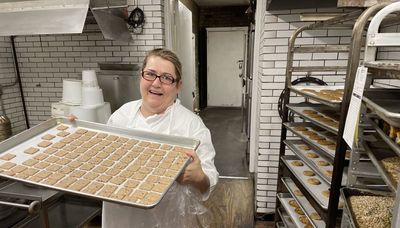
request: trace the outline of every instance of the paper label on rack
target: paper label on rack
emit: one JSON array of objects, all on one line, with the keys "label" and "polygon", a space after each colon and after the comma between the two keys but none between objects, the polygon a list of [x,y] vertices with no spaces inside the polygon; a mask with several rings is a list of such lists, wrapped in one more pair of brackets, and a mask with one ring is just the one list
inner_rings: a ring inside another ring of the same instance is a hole
[{"label": "paper label on rack", "polygon": [[350,104],[348,110],[343,136],[343,138],[347,143],[350,148],[353,149],[353,144],[356,137],[356,133],[359,121],[359,115],[364,88],[366,82],[367,74],[367,68],[361,66],[358,67],[356,76],[351,97]]}]

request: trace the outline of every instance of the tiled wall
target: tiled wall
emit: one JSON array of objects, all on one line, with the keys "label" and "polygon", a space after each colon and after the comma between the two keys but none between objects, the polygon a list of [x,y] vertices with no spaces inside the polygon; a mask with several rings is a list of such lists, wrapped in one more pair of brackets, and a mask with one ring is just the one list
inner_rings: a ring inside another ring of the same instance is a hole
[{"label": "tiled wall", "polygon": [[[60,101],[62,96],[62,80],[69,78],[80,79],[83,69],[98,69],[98,63],[106,62],[115,63],[121,62],[126,63],[141,64],[146,52],[156,47],[165,46],[164,19],[164,1],[155,0],[151,1],[138,1],[145,14],[145,24],[142,34],[132,34],[134,41],[128,43],[124,42],[105,40],[96,24],[86,25],[82,34],[60,35],[20,36],[16,37],[15,42],[22,82],[28,113],[29,122],[31,126],[35,125],[49,118],[51,113],[50,108],[51,103]],[[4,91],[7,104],[7,114],[12,118],[14,134],[24,130],[24,121],[17,86]],[[5,77],[0,79],[2,84],[14,76],[9,42],[7,37],[0,37],[1,67],[5,60],[8,68],[0,67],[0,75],[4,71]]]},{"label": "tiled wall", "polygon": [[[262,43],[262,55],[260,59],[260,67],[262,68],[261,85],[260,123],[259,128],[258,158],[256,200],[257,213],[273,213],[275,210],[276,190],[279,155],[280,130],[281,128],[281,119],[278,114],[278,98],[284,87],[285,77],[285,70],[287,62],[288,40],[292,33],[301,26],[313,22],[300,22],[300,13],[333,12],[343,12],[336,9],[309,9],[305,10],[265,11],[265,16],[264,33]],[[295,44],[309,45],[330,44],[349,44],[351,36],[351,30],[332,30],[322,29],[302,33]],[[304,54],[295,54],[294,66],[347,66],[347,53],[319,53],[315,54],[309,53]],[[325,81],[330,85],[336,85],[343,84],[345,75],[344,72],[322,72],[311,75]],[[290,102],[295,102],[304,101],[302,97],[293,97]],[[293,80],[300,76],[306,75],[303,73],[294,75]]]}]

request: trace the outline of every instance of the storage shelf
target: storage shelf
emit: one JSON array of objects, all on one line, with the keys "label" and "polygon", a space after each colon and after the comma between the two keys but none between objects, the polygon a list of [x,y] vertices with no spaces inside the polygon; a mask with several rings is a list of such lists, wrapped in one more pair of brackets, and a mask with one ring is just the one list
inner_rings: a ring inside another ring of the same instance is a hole
[{"label": "storage shelf", "polygon": [[294,228],[297,226],[294,223],[289,220],[290,219],[291,219],[290,217],[285,210],[286,209],[280,210],[282,209],[278,208],[278,213],[281,218],[283,227],[290,228]]},{"label": "storage shelf", "polygon": [[371,62],[366,62],[365,61],[364,66],[369,68],[383,70],[400,71],[400,61],[369,61]]},{"label": "storage shelf", "polygon": [[327,89],[334,88],[339,89],[343,89],[343,87],[341,86],[291,86],[287,88],[291,89],[290,90],[300,95],[328,106],[336,109],[339,110],[341,105],[341,102],[334,102],[323,99],[321,97],[317,96],[315,94],[311,94],[303,91],[301,90],[305,88],[314,89],[322,89],[326,88]]}]

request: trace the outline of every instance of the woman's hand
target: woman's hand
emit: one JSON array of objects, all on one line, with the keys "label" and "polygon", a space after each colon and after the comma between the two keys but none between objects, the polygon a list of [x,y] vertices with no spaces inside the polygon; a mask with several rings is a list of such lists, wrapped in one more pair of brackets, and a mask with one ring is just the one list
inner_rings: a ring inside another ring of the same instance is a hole
[{"label": "woman's hand", "polygon": [[205,174],[202,169],[200,160],[197,155],[194,151],[190,151],[185,153],[193,159],[183,172],[178,178],[177,180],[180,184],[184,185],[188,184],[192,185],[198,189],[203,193],[207,191],[209,189],[210,185],[208,177]]},{"label": "woman's hand", "polygon": [[75,116],[76,115],[70,114],[67,116],[67,119],[71,122],[73,122],[77,119],[79,118]]}]

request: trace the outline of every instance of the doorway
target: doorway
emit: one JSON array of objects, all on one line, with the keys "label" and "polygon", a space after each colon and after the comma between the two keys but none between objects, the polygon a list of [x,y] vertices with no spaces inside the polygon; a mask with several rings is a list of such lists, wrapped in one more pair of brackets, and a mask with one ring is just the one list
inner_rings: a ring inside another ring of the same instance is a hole
[{"label": "doorway", "polygon": [[207,31],[207,107],[241,107],[243,102],[242,99],[244,86],[243,81],[245,69],[246,58],[245,51],[247,36],[247,27],[232,27],[228,28],[208,28]]}]

